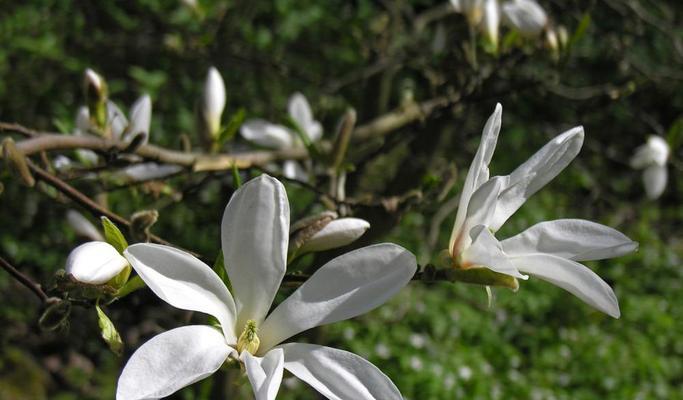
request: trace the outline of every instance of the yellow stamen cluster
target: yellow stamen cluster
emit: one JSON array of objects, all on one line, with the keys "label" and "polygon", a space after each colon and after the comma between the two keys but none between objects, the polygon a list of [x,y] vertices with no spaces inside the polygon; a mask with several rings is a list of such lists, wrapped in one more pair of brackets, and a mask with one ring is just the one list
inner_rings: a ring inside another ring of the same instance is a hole
[{"label": "yellow stamen cluster", "polygon": [[256,324],[255,320],[248,320],[245,325],[244,329],[238,340],[237,344],[237,348],[238,354],[245,350],[254,355],[258,350],[260,344],[260,340],[257,335],[258,330]]}]

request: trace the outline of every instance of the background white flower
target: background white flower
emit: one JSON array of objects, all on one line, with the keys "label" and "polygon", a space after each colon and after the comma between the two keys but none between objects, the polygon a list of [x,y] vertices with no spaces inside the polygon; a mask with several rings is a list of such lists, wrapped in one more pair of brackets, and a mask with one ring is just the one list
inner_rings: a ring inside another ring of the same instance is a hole
[{"label": "background white flower", "polygon": [[211,67],[207,74],[202,95],[201,107],[201,111],[204,122],[210,136],[215,139],[220,131],[221,118],[226,102],[226,94],[225,85],[221,75],[215,67]]},{"label": "background white flower", "polygon": [[411,279],[417,267],[414,256],[399,246],[388,244],[369,246],[340,256],[321,267],[287,299],[268,313],[285,272],[289,233],[289,205],[284,187],[276,179],[263,175],[242,186],[233,196],[226,208],[222,223],[222,246],[228,276],[232,285],[232,295],[211,268],[189,254],[167,246],[144,244],[131,245],[125,253],[137,273],[158,296],[175,307],[211,314],[220,322],[222,332],[207,326],[188,326],[174,329],[156,336],[139,348],[126,364],[118,383],[117,399],[142,399],[166,396],[215,372],[229,357],[238,359],[243,363],[257,400],[276,398],[284,368],[313,387],[326,397],[336,399],[400,399],[401,395],[389,378],[363,358],[348,352],[318,345],[297,343],[281,344],[286,339],[314,327],[354,317],[375,308],[391,297]]},{"label": "background white flower", "polygon": [[502,108],[499,103],[484,127],[481,143],[466,177],[449,245],[449,251],[455,267],[463,269],[484,267],[496,272],[524,279],[528,278],[521,271],[547,281],[563,288],[594,307],[616,318],[620,315],[617,299],[610,287],[597,275],[578,261],[596,260],[621,256],[637,249],[637,243],[612,228],[588,221],[576,219],[565,219],[539,223],[519,234],[501,242],[493,235],[513,213],[522,206],[527,199],[561,172],[578,153],[583,142],[584,133],[582,127],[573,128],[553,139],[509,175],[489,178],[489,165],[495,148],[501,124]]},{"label": "background white flower", "polygon": [[[304,143],[297,132],[285,126],[272,123],[263,119],[251,119],[244,122],[240,128],[240,135],[247,140],[260,146],[279,149],[294,147],[303,147]],[[322,125],[314,118],[310,105],[303,94],[297,92],[290,96],[288,103],[288,112],[291,119],[311,142],[317,142],[322,136]],[[283,163],[283,174],[287,177],[302,180],[307,180],[307,174],[297,161],[288,160]]]},{"label": "background white flower", "polygon": [[512,0],[507,1],[502,4],[503,21],[509,26],[526,36],[535,36],[541,33],[548,21],[547,15],[543,8],[534,0]]},{"label": "background white flower", "polygon": [[648,198],[653,199],[660,197],[666,187],[668,175],[666,164],[670,154],[670,149],[666,141],[661,136],[651,135],[646,143],[637,148],[635,153],[630,162],[632,168],[637,169],[643,169],[643,181]]}]

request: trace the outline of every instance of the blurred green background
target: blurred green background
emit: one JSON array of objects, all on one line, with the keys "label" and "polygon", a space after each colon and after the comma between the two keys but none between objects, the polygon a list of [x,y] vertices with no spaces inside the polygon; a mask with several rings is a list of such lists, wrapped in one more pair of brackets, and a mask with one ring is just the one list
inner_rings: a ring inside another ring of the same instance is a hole
[{"label": "blurred green background", "polygon": [[[636,254],[588,264],[616,290],[623,316],[617,321],[597,312],[559,288],[531,278],[515,293],[497,288],[491,309],[484,288],[459,284],[413,282],[390,303],[362,317],[310,331],[299,339],[339,347],[364,356],[392,378],[407,399],[683,399],[683,297],[682,282],[683,219],[680,144],[683,139],[683,3],[645,0],[541,1],[555,27],[567,27],[570,46],[554,57],[542,38],[523,39],[503,29],[500,54],[495,54],[478,38],[476,65],[471,62],[471,43],[464,17],[451,11],[449,3],[423,0],[371,1],[275,0],[271,2],[241,1],[33,1],[0,3],[0,122],[17,122],[37,130],[71,132],[77,107],[84,102],[81,87],[84,68],[93,68],[107,78],[112,98],[125,109],[143,92],[149,93],[154,103],[151,142],[177,149],[180,135],[187,134],[196,145],[193,114],[208,67],[217,66],[227,84],[227,105],[223,121],[243,108],[248,116],[284,122],[287,97],[296,90],[306,94],[329,140],[344,109],[355,107],[360,125],[404,104],[459,93],[459,102],[353,149],[348,158],[356,167],[348,176],[348,196],[400,196],[415,190],[423,194],[391,211],[381,207],[358,207],[354,213],[369,220],[373,227],[357,245],[391,240],[415,252],[421,265],[434,262],[447,243],[454,213],[439,221],[443,203],[456,196],[478,143],[482,127],[497,101],[504,105],[503,124],[491,174],[506,175],[552,137],[570,127],[583,124],[587,137],[581,154],[557,179],[533,197],[502,229],[498,238],[506,238],[542,220],[580,217],[613,226],[641,244]],[[42,311],[33,295],[2,271],[0,281],[0,399],[113,399],[116,380],[126,358],[146,340],[191,318],[143,289],[106,308],[127,346],[122,359],[111,353],[101,341],[93,308],[74,307],[66,325],[55,331],[40,331],[37,321]],[[162,184],[112,190],[108,196],[111,209],[125,216],[141,209],[157,208],[161,216],[153,231],[172,242],[214,258],[219,249],[219,221],[233,188],[229,174],[181,175]],[[0,173],[0,253],[45,286],[79,240],[65,222],[64,213],[73,207],[47,188],[43,192],[22,187],[5,168]],[[667,190],[656,202],[645,199],[640,172],[629,169],[628,159],[649,134],[664,135],[672,149]],[[224,394],[251,399],[247,382],[235,372],[222,373],[173,395],[181,399],[209,399]],[[288,183],[293,221],[323,207],[305,186]],[[278,399],[316,399],[319,394],[287,375]],[[331,253],[303,259],[292,269],[322,264]],[[77,179],[72,183],[90,195],[103,187]],[[446,184],[453,175],[457,184],[450,189]]]}]

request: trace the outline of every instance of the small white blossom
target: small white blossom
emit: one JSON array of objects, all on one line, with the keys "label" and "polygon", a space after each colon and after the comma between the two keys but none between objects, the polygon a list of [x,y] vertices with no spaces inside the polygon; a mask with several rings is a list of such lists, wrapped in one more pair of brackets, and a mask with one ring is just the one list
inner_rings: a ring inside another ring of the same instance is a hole
[{"label": "small white blossom", "polygon": [[664,192],[667,183],[668,175],[666,164],[670,154],[670,149],[666,141],[659,136],[653,135],[648,138],[647,143],[639,147],[630,161],[631,167],[635,169],[643,169],[643,181],[648,198],[653,200],[658,198]]},{"label": "small white blossom", "polygon": [[345,246],[355,241],[369,229],[370,225],[367,221],[357,218],[340,218],[331,221],[304,243],[299,250],[300,253],[311,252],[315,252],[327,250]]},{"label": "small white blossom", "polygon": [[212,67],[208,71],[204,86],[201,105],[201,109],[205,124],[211,137],[215,138],[218,134],[220,130],[221,118],[226,102],[226,96],[225,85],[222,77],[216,68]]}]

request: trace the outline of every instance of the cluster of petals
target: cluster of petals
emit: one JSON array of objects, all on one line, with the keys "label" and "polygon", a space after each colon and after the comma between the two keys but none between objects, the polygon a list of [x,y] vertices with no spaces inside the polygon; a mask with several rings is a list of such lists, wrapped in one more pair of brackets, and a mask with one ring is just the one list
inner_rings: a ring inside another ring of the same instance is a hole
[{"label": "cluster of petals", "polygon": [[469,25],[478,27],[488,40],[497,47],[499,35],[499,27],[501,22],[524,36],[533,37],[539,35],[547,25],[548,21],[547,15],[543,8],[534,0],[512,0],[501,3],[497,0],[451,0],[451,3],[456,11],[465,15]]},{"label": "cluster of petals", "polygon": [[670,149],[667,143],[662,137],[655,135],[651,135],[645,144],[638,147],[634,155],[630,161],[631,167],[635,169],[643,169],[643,181],[648,198],[653,200],[658,198],[664,191],[666,187],[668,176],[666,165],[670,153]]},{"label": "cluster of petals", "polygon": [[449,253],[456,268],[487,268],[495,272],[523,279],[529,278],[524,273],[543,279],[568,291],[595,308],[617,319],[620,313],[617,299],[610,286],[591,270],[578,262],[616,257],[632,252],[637,248],[637,244],[618,231],[600,224],[580,219],[563,219],[539,223],[514,236],[501,241],[495,237],[495,233],[526,200],[556,176],[576,157],[583,143],[584,132],[582,127],[575,127],[554,138],[509,175],[489,178],[489,166],[496,144],[501,124],[502,108],[499,103],[484,128],[480,146],[470,167],[462,190],[458,209],[449,244]]},{"label": "cluster of petals", "polygon": [[[269,148],[279,149],[297,147],[302,147],[304,144],[298,134],[290,128],[261,119],[249,119],[240,128],[240,133],[243,138],[257,145]],[[288,103],[288,113],[290,118],[311,142],[316,142],[322,137],[323,129],[319,121],[315,120],[309,103],[303,94],[297,92],[290,96]],[[305,179],[306,174],[297,162],[289,160],[283,164],[283,173],[289,178],[298,178]]]},{"label": "cluster of petals", "polygon": [[[401,395],[391,380],[372,364],[353,353],[314,344],[282,342],[311,328],[355,317],[382,304],[408,283],[416,270],[416,260],[410,252],[394,244],[379,244],[352,251],[334,259],[319,269],[291,295],[270,312],[271,306],[285,273],[289,234],[289,205],[284,187],[275,179],[263,174],[237,190],[226,207],[221,225],[222,247],[227,274],[232,288],[231,292],[211,268],[190,254],[171,247],[151,244],[134,244],[124,252],[134,269],[156,295],[174,307],[206,313],[212,316],[220,323],[221,329],[200,325],[184,326],[159,334],[144,344],[131,356],[119,379],[116,399],[142,399],[163,397],[212,374],[230,359],[239,360],[243,365],[257,400],[275,399],[285,368],[329,399],[400,399]],[[248,331],[255,335],[245,345],[244,338]]]}]

